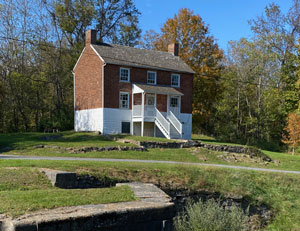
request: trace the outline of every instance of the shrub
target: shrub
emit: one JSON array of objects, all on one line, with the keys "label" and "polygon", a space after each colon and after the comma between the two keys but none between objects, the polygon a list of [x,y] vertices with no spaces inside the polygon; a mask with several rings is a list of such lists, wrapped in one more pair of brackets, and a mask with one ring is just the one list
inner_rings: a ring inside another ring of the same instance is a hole
[{"label": "shrub", "polygon": [[194,204],[190,203],[186,206],[185,211],[179,216],[174,219],[174,225],[176,231],[244,231],[249,230],[249,219],[246,213],[240,208],[234,205],[229,208],[231,209],[226,209],[221,206],[220,201],[216,201],[212,199],[205,202],[200,201]]}]

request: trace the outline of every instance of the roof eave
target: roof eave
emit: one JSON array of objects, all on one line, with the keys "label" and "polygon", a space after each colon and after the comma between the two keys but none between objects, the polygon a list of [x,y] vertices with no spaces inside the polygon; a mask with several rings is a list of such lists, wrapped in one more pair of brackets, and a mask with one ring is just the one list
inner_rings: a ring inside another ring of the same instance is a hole
[{"label": "roof eave", "polygon": [[[189,71],[185,71],[176,69],[172,69],[159,67],[155,67],[144,65],[130,64],[132,65],[126,64],[121,64],[116,62],[106,61],[107,64],[122,66],[130,67],[134,67],[148,69],[158,70],[165,71],[180,73],[195,74],[195,72],[193,70]],[[104,58],[105,60],[105,57]]]}]

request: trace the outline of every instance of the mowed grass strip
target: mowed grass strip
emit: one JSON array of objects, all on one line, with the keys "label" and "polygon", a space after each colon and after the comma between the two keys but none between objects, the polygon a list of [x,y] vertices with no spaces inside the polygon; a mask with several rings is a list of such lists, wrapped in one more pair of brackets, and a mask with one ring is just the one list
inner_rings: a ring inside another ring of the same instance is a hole
[{"label": "mowed grass strip", "polygon": [[13,190],[24,191],[28,190],[45,189],[49,189],[53,188],[53,187],[48,179],[37,170],[39,169],[33,168],[26,168],[22,167],[18,168],[14,167],[1,167],[0,170],[0,192],[3,191],[9,191]]},{"label": "mowed grass strip", "polygon": [[[252,161],[233,161],[229,162],[220,157],[225,153],[212,151],[203,148],[195,150],[196,149],[151,149],[147,152],[135,151],[109,151],[99,152],[75,153],[71,153],[66,150],[66,148],[71,147],[77,148],[87,146],[97,146],[99,147],[125,145],[133,145],[127,143],[125,144],[113,141],[109,141],[105,136],[100,136],[94,133],[87,133],[81,132],[77,133],[69,131],[61,133],[63,136],[56,140],[44,141],[40,138],[44,136],[50,136],[58,134],[31,133],[15,134],[0,134],[0,153],[1,151],[1,147],[10,146],[16,148],[13,150],[4,152],[3,154],[38,156],[76,157],[95,158],[135,159],[144,160],[160,160],[184,162],[188,162],[209,163],[216,164],[233,165],[249,167],[256,167],[300,171],[300,156],[298,155],[293,156],[287,153],[271,152],[263,150],[263,152],[270,156],[273,160],[277,160],[277,163],[265,163],[260,161],[256,162]],[[115,135],[117,137],[136,140],[159,141],[165,142],[169,140],[163,138],[143,137],[124,135]],[[224,143],[220,143],[211,137],[200,135],[193,135],[193,139],[203,142],[209,142],[215,144],[235,145],[236,144]],[[62,147],[61,149],[53,148],[33,148],[39,144],[52,145]],[[278,161],[281,163],[278,165]]]},{"label": "mowed grass strip", "polygon": [[70,153],[64,150],[59,150],[48,148],[38,148],[40,149],[22,150],[14,150],[3,154],[12,155],[37,156],[68,157],[72,157],[95,158],[105,158],[126,159],[130,159],[153,160],[163,160],[185,162],[201,162],[201,160],[195,156],[190,153],[188,149],[150,149],[147,151],[106,151],[98,152],[76,153]]},{"label": "mowed grass strip", "polygon": [[45,209],[51,209],[59,207],[74,206],[78,205],[95,204],[101,204],[121,202],[134,201],[135,199],[134,195],[130,187],[126,186],[122,186],[120,187],[105,188],[95,189],[56,189],[40,190],[18,191],[4,191],[0,192],[0,214],[7,214],[14,217],[30,212]]},{"label": "mowed grass strip", "polygon": [[[172,161],[183,162],[206,163],[215,164],[232,165],[250,167],[255,167],[284,170],[291,170],[300,171],[300,156],[298,155],[293,156],[286,153],[263,151],[265,153],[274,160],[279,161],[279,164],[272,162],[267,163],[259,160],[256,162],[250,160],[245,162],[241,161],[225,161],[221,156],[225,154],[222,152],[212,151],[204,148],[162,149],[150,149],[146,152],[136,151],[109,151],[97,152],[77,153],[79,154],[69,153],[67,151],[48,148],[39,148],[37,149],[13,150],[3,154],[13,155],[36,156],[65,157],[92,158],[128,159],[149,160],[155,160]],[[244,155],[242,154],[234,154],[237,155]]]},{"label": "mowed grass strip", "polygon": [[27,167],[0,167],[0,214],[3,213],[13,216],[17,216],[25,213],[42,209],[48,209],[60,207],[81,205],[90,204],[98,204],[131,201],[136,200],[132,191],[128,186],[94,189],[60,189],[52,186],[49,180],[43,174],[39,172],[37,168]]},{"label": "mowed grass strip", "polygon": [[[65,131],[67,132],[55,133],[42,133],[34,132],[24,133],[20,133],[0,134],[0,150],[9,147],[14,149],[21,150],[33,148],[34,146],[43,144],[44,145],[64,147],[80,147],[91,146],[100,147],[125,145],[128,146],[136,146],[132,144],[124,144],[114,141],[110,140],[108,137],[99,135],[95,133],[87,132],[79,132]],[[46,137],[53,137],[57,135],[57,138],[51,138],[47,139]]]}]

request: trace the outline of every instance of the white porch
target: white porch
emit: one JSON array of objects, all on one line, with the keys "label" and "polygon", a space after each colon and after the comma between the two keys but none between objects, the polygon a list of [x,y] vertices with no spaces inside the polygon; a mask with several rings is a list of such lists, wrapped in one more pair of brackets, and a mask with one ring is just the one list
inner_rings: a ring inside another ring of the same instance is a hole
[{"label": "white porch", "polygon": [[134,134],[144,136],[152,136],[151,126],[153,129],[153,136],[158,136],[158,134],[163,134],[167,139],[175,138],[182,138],[182,124],[178,119],[181,109],[181,97],[183,94],[174,88],[170,87],[158,86],[139,84],[133,84],[132,91],[132,114],[131,133]]}]

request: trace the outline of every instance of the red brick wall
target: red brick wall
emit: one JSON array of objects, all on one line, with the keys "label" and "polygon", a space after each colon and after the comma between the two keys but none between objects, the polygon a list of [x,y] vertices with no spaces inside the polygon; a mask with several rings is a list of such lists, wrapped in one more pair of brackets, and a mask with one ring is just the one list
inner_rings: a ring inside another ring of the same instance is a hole
[{"label": "red brick wall", "polygon": [[[107,64],[104,69],[104,108],[119,108],[119,92],[123,92],[121,91],[132,93],[132,83],[147,83],[147,73],[148,69],[138,68],[133,67],[129,68],[130,70],[130,83],[120,82],[120,66],[117,65]],[[183,93],[181,104],[181,113],[192,113],[192,104],[193,82],[193,74],[184,74],[180,73],[180,88],[177,89]],[[171,85],[171,74],[174,72],[162,71],[156,71],[157,75],[157,85]],[[157,101],[158,109],[162,111],[167,111],[167,100],[166,96],[158,96]],[[131,96],[130,98],[130,109],[132,107]]]},{"label": "red brick wall", "polygon": [[192,113],[193,94],[193,75],[191,74],[181,74],[180,77],[180,87],[178,90],[184,94],[181,98],[181,113]]},{"label": "red brick wall", "polygon": [[75,73],[75,109],[78,110],[101,108],[102,106],[102,67],[103,63],[97,55],[90,46],[86,46],[86,47],[74,71]]}]

